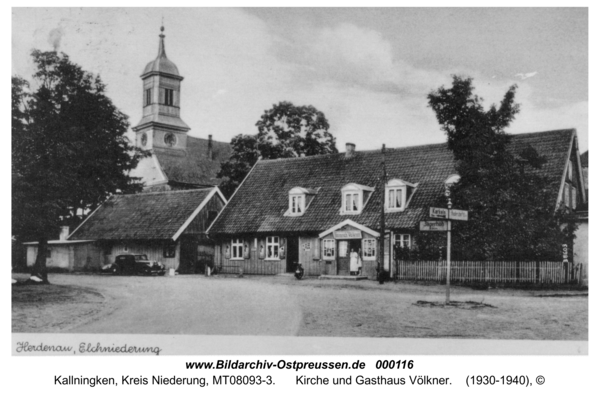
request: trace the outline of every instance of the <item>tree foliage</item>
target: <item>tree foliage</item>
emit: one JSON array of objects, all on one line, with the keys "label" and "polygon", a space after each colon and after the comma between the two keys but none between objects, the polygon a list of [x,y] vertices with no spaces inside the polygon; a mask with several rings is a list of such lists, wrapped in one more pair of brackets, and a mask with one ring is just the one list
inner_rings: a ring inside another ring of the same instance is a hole
[{"label": "tree foliage", "polygon": [[83,214],[94,209],[110,195],[119,192],[127,193],[142,190],[139,180],[128,176],[129,171],[133,169],[144,154],[134,148],[125,135],[129,125],[126,115],[119,111],[106,95],[106,87],[99,77],[85,71],[79,66],[71,62],[67,54],[34,50],[32,55],[36,70],[31,83],[17,76],[12,79],[12,232],[21,241],[39,241],[38,257],[35,270],[45,271],[45,251],[47,238],[54,237],[60,224],[77,225]]},{"label": "tree foliage", "polygon": [[224,179],[220,187],[224,194],[229,197],[240,184],[259,158],[264,159],[274,159],[337,153],[335,145],[335,138],[329,132],[329,124],[324,114],[312,106],[296,106],[289,102],[283,101],[266,110],[256,124],[259,132],[255,135],[238,135],[231,140],[232,152],[230,159],[222,164],[218,177]]},{"label": "tree foliage", "polygon": [[[446,133],[449,149],[453,152],[460,180],[451,187],[451,197],[454,208],[469,210],[469,222],[463,223],[453,222],[453,253],[458,259],[481,260],[528,260],[557,259],[560,253],[560,245],[573,235],[573,223],[566,227],[560,226],[569,223],[568,212],[563,208],[556,209],[556,188],[548,178],[535,171],[543,166],[546,161],[531,145],[510,150],[511,136],[505,133],[504,129],[509,126],[519,111],[519,105],[515,103],[516,86],[511,86],[498,106],[492,105],[486,111],[482,99],[473,93],[472,79],[454,76],[452,86],[448,88],[442,87],[428,95],[429,105],[434,111],[442,130]],[[430,257],[439,256],[440,235],[421,235],[420,242],[422,252]],[[440,194],[439,205],[445,206],[447,199]]]}]

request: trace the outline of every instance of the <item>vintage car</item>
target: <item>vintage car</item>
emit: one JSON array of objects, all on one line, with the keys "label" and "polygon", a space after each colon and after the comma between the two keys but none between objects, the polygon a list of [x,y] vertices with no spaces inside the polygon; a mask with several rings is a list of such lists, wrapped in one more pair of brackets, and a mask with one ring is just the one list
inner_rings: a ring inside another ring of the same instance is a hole
[{"label": "vintage car", "polygon": [[105,265],[102,269],[103,272],[107,272],[115,274],[135,274],[150,275],[155,274],[160,275],[164,275],[166,271],[164,265],[158,262],[148,260],[147,255],[143,254],[129,254],[125,255],[118,255],[113,264]]}]

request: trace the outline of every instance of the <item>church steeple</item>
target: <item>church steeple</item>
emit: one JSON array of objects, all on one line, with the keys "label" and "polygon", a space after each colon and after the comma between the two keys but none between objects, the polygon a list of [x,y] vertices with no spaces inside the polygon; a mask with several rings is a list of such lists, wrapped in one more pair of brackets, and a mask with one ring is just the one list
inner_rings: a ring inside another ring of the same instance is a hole
[{"label": "church steeple", "polygon": [[166,58],[168,56],[166,56],[164,40],[165,36],[163,33],[164,33],[164,26],[161,26],[160,31],[161,29],[161,34],[158,36],[160,37],[159,46],[158,57],[162,57]]},{"label": "church steeple", "polygon": [[183,78],[179,73],[177,66],[166,57],[164,27],[161,26],[159,38],[159,48],[157,57],[147,64],[141,76],[143,83],[143,115],[141,120],[133,129],[136,133],[136,146],[145,149],[186,150],[187,133],[190,129],[180,117],[180,100],[181,82]]}]

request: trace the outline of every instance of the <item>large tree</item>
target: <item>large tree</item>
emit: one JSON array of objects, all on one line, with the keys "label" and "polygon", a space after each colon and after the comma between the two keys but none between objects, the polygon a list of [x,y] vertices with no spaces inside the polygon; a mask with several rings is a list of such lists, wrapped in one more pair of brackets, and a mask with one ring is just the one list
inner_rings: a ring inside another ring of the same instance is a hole
[{"label": "large tree", "polygon": [[237,135],[231,140],[232,153],[228,161],[222,163],[218,178],[225,178],[220,187],[224,194],[228,197],[232,195],[259,158],[264,159],[273,159],[336,153],[335,139],[329,132],[329,124],[324,114],[312,106],[296,106],[289,102],[283,101],[266,110],[256,124],[259,132],[255,135]]},{"label": "large tree", "polygon": [[60,224],[76,225],[85,214],[96,208],[111,194],[141,191],[141,183],[128,175],[144,154],[132,146],[125,135],[129,126],[127,116],[118,110],[106,95],[106,87],[98,76],[85,71],[70,60],[67,54],[34,50],[32,55],[36,70],[30,83],[16,75],[12,79],[12,231],[19,241],[38,241],[38,255],[31,275],[47,280],[45,264],[48,238],[55,236]]},{"label": "large tree", "polygon": [[[491,260],[536,260],[557,258],[560,252],[560,245],[573,235],[573,225],[563,226],[570,223],[567,212],[564,208],[555,209],[556,190],[548,178],[535,171],[547,161],[533,147],[529,146],[508,149],[512,137],[504,131],[514,119],[519,110],[519,105],[515,103],[516,86],[510,87],[499,105],[492,105],[486,109],[481,98],[475,95],[472,79],[454,76],[452,86],[448,88],[442,87],[428,95],[429,105],[435,112],[441,128],[446,134],[449,149],[453,152],[460,180],[451,189],[451,198],[455,208],[470,210],[469,222],[453,224],[453,253],[460,259]],[[423,235],[421,242],[431,242],[435,235]],[[429,254],[437,254],[436,248],[430,248]],[[440,197],[439,205],[445,203],[445,197]]]}]

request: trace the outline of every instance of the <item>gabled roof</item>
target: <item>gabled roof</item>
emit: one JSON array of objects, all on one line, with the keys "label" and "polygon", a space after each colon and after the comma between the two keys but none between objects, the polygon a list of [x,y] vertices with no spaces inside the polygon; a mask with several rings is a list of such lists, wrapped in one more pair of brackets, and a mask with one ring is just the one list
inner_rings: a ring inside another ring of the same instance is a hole
[{"label": "gabled roof", "polygon": [[[352,158],[346,159],[344,153],[288,159],[259,161],[208,231],[212,234],[228,234],[290,232],[321,232],[332,227],[348,218],[372,229],[379,229],[381,194],[381,189],[378,184],[381,173],[382,152],[378,151],[356,151]],[[453,156],[445,143],[393,149],[386,150],[386,166],[389,179],[398,178],[418,185],[408,207],[402,212],[386,213],[386,227],[393,229],[411,229],[427,216],[429,207],[443,191],[443,183],[451,175],[456,173]],[[537,172],[549,177],[557,197],[575,129],[513,135],[509,149],[516,153],[529,144],[549,161]],[[355,215],[340,215],[341,199],[341,188],[350,182],[376,188],[361,214]],[[306,188],[320,188],[310,206],[302,216],[295,217],[283,216],[288,208],[288,191],[297,185]]]},{"label": "gabled roof", "polygon": [[95,211],[69,236],[69,240],[173,240],[177,237],[198,213],[203,206],[216,194],[222,197],[217,187],[212,188],[197,189],[113,196]]},{"label": "gabled roof", "polygon": [[230,144],[223,142],[212,141],[212,147],[213,157],[211,161],[208,157],[208,144],[209,140],[195,137],[187,136],[187,151],[181,151],[162,149],[157,148],[153,151],[158,160],[162,170],[167,177],[168,181],[190,184],[205,185],[218,185],[221,181],[216,177],[221,166],[221,162],[229,159],[231,152]]}]

